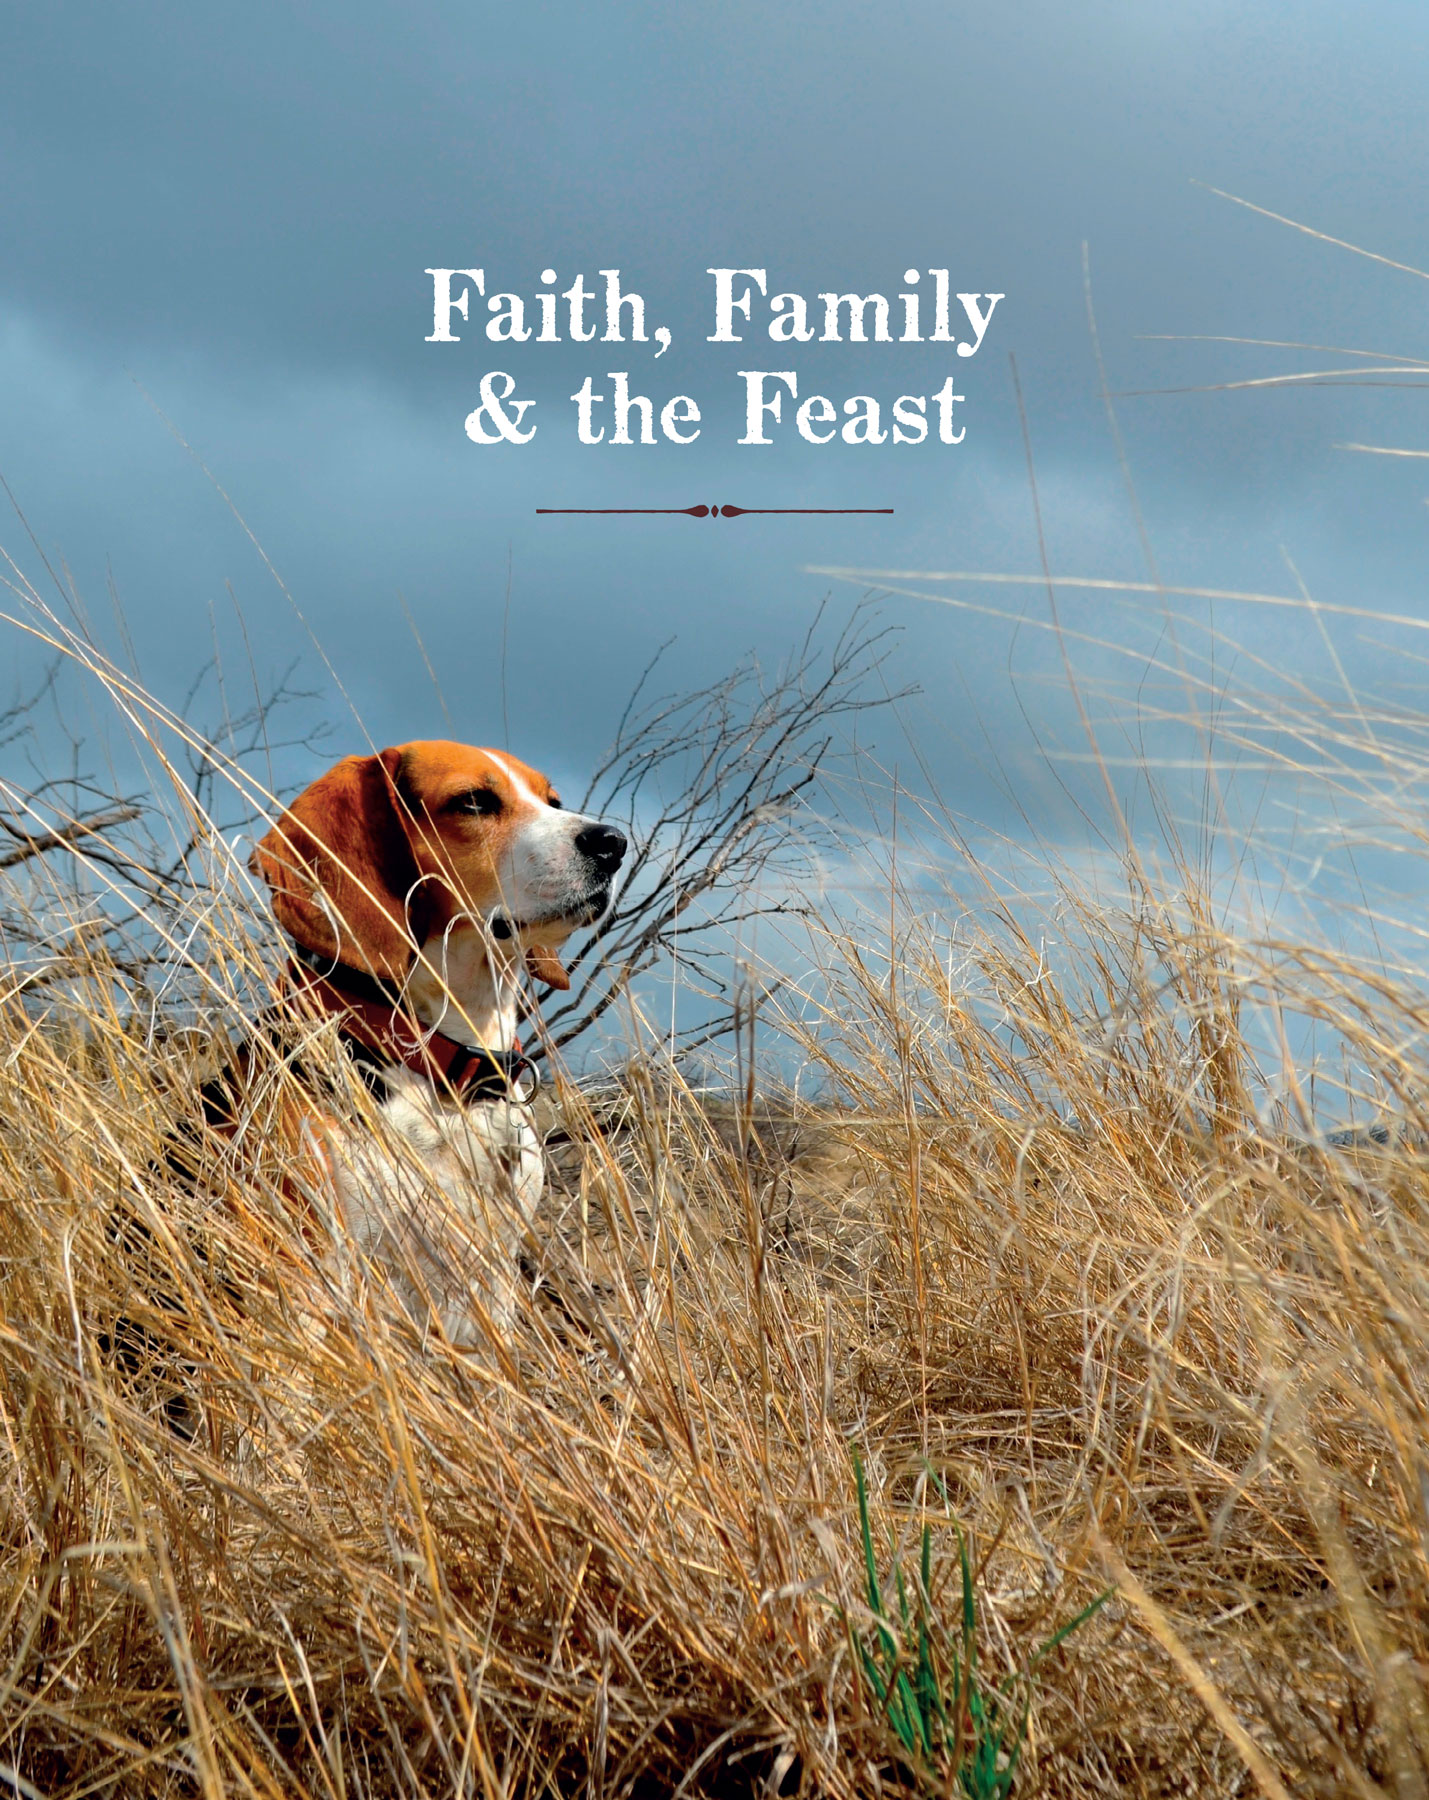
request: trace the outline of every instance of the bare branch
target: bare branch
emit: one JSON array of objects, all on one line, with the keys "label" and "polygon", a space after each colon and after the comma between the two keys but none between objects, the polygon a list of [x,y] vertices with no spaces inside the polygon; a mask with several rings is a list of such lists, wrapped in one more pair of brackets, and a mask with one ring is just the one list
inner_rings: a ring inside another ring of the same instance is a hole
[{"label": "bare branch", "polygon": [[[677,950],[683,964],[732,955],[744,927],[760,916],[801,914],[830,833],[806,804],[836,753],[835,721],[902,697],[871,688],[886,656],[889,631],[871,629],[867,609],[858,609],[826,651],[818,644],[822,607],[795,653],[771,677],[751,658],[697,693],[655,697],[641,711],[636,704],[651,671],[647,667],[622,715],[614,743],[592,778],[581,808],[622,822],[632,843],[625,880],[611,911],[568,962],[586,973],[571,997],[545,1012],[545,1039],[557,1050],[586,1037],[639,977]],[[718,1013],[677,1034],[701,1045],[731,1028]]]},{"label": "bare branch", "polygon": [[76,819],[66,826],[36,835],[27,834],[9,820],[0,820],[0,826],[20,841],[17,848],[0,856],[0,870],[7,870],[34,857],[41,856],[57,848],[71,848],[80,841],[141,817],[143,810],[139,805],[128,803]]}]

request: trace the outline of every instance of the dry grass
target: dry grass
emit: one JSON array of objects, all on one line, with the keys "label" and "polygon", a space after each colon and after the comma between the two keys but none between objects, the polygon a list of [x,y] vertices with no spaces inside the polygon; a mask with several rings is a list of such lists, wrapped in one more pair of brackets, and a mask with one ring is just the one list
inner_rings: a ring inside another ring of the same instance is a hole
[{"label": "dry grass", "polygon": [[[690,1094],[640,1051],[614,1087],[561,1087],[548,1114],[554,1190],[527,1248],[527,1294],[515,1332],[469,1354],[401,1313],[376,1270],[357,1265],[318,1208],[295,1205],[263,1114],[291,1078],[277,1065],[239,1151],[203,1137],[194,1085],[223,1049],[139,1029],[112,962],[82,946],[0,1005],[0,1493],[0,1783],[24,1795],[455,1795],[974,1792],[953,1751],[913,1770],[868,1680],[871,1617],[852,1453],[867,1466],[874,1556],[891,1616],[898,1588],[958,1636],[961,1530],[972,1555],[980,1695],[1031,1702],[1018,1794],[1424,1793],[1429,1779],[1428,1122],[1418,1115],[1423,995],[1313,947],[1234,942],[1184,881],[1174,906],[1136,880],[1134,906],[1115,912],[1064,890],[1062,965],[1054,966],[988,889],[962,915],[959,955],[894,891],[888,936],[830,928],[815,946],[819,1004],[786,1026],[829,1102]],[[1257,1124],[1245,999],[1330,1023],[1398,1099],[1392,1141],[1337,1147]],[[204,923],[210,998],[240,991],[275,954],[223,897]],[[1115,1598],[1024,1678],[1039,1645],[1110,1584]],[[198,1183],[174,1172],[175,1142],[198,1146]],[[917,1566],[925,1525],[932,1555],[926,1597]]]}]

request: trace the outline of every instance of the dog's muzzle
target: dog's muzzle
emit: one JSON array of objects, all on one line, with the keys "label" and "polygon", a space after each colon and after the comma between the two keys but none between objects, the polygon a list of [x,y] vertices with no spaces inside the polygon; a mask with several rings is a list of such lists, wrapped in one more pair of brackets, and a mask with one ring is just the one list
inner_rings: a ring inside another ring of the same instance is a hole
[{"label": "dog's muzzle", "polygon": [[613,878],[624,859],[628,845],[626,834],[615,826],[595,821],[584,824],[573,840],[575,848],[592,871],[592,884],[586,893],[559,911],[536,917],[516,917],[501,909],[487,916],[487,925],[493,938],[502,942],[510,941],[519,931],[539,931],[542,926],[562,926],[570,929],[592,924],[601,917],[609,903]]}]

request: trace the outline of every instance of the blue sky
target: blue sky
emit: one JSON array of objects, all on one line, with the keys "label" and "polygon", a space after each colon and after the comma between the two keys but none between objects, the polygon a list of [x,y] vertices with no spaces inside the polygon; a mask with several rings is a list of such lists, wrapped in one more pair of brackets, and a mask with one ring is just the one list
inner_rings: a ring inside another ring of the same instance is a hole
[{"label": "blue sky", "polygon": [[[529,6],[119,7],[57,3],[10,13],[0,84],[0,467],[39,543],[102,618],[113,583],[145,678],[176,702],[214,640],[238,656],[237,605],[263,668],[300,656],[344,747],[362,743],[334,684],[338,677],[378,743],[444,730],[401,602],[419,624],[459,736],[501,737],[500,621],[511,588],[506,697],[512,749],[571,781],[605,744],[635,672],[672,632],[671,682],[712,676],[746,648],[781,655],[832,583],[811,566],[1036,571],[1038,547],[1009,356],[1020,372],[1050,563],[1061,573],[1140,580],[1147,567],[1099,390],[1082,286],[1087,244],[1098,327],[1135,487],[1162,578],[1171,584],[1294,592],[1287,557],[1318,600],[1424,617],[1425,465],[1338,449],[1344,442],[1429,446],[1415,392],[1401,384],[1199,393],[1149,392],[1330,365],[1323,353],[1155,339],[1164,334],[1230,335],[1423,354],[1425,281],[1295,232],[1212,194],[1216,187],[1412,266],[1429,265],[1428,13],[1421,7],[1236,4]],[[1076,741],[1046,633],[898,597],[899,673],[923,686],[908,719],[948,798],[975,817],[1016,822],[989,775],[990,749],[1026,777],[1038,823],[1072,845],[1080,828],[1038,774],[1027,704],[1048,740]],[[1005,293],[978,356],[960,361],[938,346],[710,345],[710,265],[767,267],[772,289],[900,292],[904,268],[949,268],[954,290]],[[650,346],[430,344],[430,265],[484,267],[490,288],[533,294],[547,265],[562,279],[616,265],[675,339],[658,363]],[[786,427],[771,448],[740,447],[740,367],[795,365],[805,394],[932,392],[952,369],[965,396],[961,445],[812,447]],[[567,396],[619,368],[645,393],[696,395],[705,427],[693,446],[578,446]],[[1064,602],[1077,627],[1123,648],[1079,652],[1087,680],[1131,696],[1161,629],[1155,601],[1077,595]],[[1326,677],[1325,643],[1309,617],[1222,605],[1217,625],[1277,671]],[[892,518],[538,519],[538,505],[685,505],[894,506]],[[476,447],[461,428],[490,367],[512,371],[544,427],[530,446]],[[1336,640],[1350,676],[1371,688],[1385,673],[1384,649],[1350,626]],[[230,495],[293,597],[281,593],[213,484]],[[974,596],[1045,620],[1036,589]],[[38,557],[12,517],[0,542],[33,574]]]}]

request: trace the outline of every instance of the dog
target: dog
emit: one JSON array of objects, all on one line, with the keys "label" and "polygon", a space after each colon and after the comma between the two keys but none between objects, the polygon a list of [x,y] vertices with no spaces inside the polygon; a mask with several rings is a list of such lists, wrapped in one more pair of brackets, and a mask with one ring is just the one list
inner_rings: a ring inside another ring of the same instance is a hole
[{"label": "dog", "polygon": [[372,1095],[381,1129],[365,1131],[312,1097],[297,1127],[335,1231],[386,1272],[406,1310],[421,1325],[435,1315],[450,1342],[465,1347],[509,1326],[515,1305],[519,1248],[544,1187],[544,1164],[530,1106],[538,1078],[517,1039],[522,974],[560,990],[571,984],[557,952],[574,931],[596,923],[607,910],[628,843],[619,827],[564,809],[547,776],[506,753],[444,741],[420,741],[344,759],[299,794],[255,848],[249,867],[268,885],[274,915],[294,946],[278,1010],[312,1026],[330,1021]]}]

